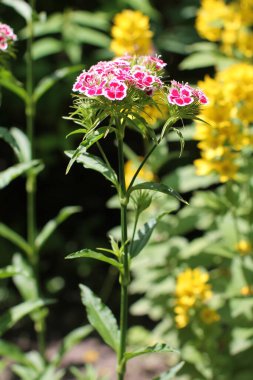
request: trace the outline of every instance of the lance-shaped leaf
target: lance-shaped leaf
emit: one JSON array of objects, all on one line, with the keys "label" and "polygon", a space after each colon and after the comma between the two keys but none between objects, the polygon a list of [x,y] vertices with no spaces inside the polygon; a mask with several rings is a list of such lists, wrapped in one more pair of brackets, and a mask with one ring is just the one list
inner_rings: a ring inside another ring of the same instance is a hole
[{"label": "lance-shaped leaf", "polygon": [[170,352],[179,353],[179,351],[175,349],[164,343],[159,343],[152,346],[149,346],[145,348],[130,352],[127,352],[125,353],[121,363],[122,366],[129,360],[135,357],[142,355],[156,353],[166,353]]},{"label": "lance-shaped leaf", "polygon": [[7,6],[11,7],[28,22],[31,18],[32,14],[32,9],[31,7],[26,1],[22,0],[0,0],[0,2]]},{"label": "lance-shaped leaf", "polygon": [[0,127],[0,138],[2,138],[5,142],[9,144],[14,151],[16,155],[18,155],[19,149],[19,147],[15,139],[8,129],[3,127]]},{"label": "lance-shaped leaf", "polygon": [[42,249],[41,248],[47,240],[61,223],[62,223],[72,215],[81,211],[81,207],[77,206],[68,206],[63,208],[55,218],[51,220],[43,227],[41,231],[38,235],[35,240],[35,244],[37,248],[38,249]]},{"label": "lance-shaped leaf", "polygon": [[[85,151],[85,148],[83,148],[83,151],[80,151],[76,159],[77,162],[83,164],[84,168],[91,169],[97,171],[102,174],[102,175],[116,186],[117,186],[117,176],[114,170],[98,157],[90,154]],[[67,151],[66,154],[68,157],[72,158],[74,151]]]},{"label": "lance-shaped leaf", "polygon": [[2,223],[0,223],[0,235],[8,240],[13,243],[28,255],[30,255],[32,254],[32,250],[29,244],[24,240],[22,236],[21,236],[6,225]]},{"label": "lance-shaped leaf", "polygon": [[70,255],[66,256],[66,259],[88,258],[90,258],[105,262],[106,262],[118,268],[119,269],[121,269],[122,265],[114,259],[106,256],[106,255],[103,254],[89,249],[85,249],[69,254]]},{"label": "lance-shaped leaf", "polygon": [[90,289],[84,285],[80,285],[82,302],[86,307],[88,319],[91,325],[95,328],[106,343],[116,352],[118,352],[119,346],[119,332],[116,319],[109,308],[103,304],[100,298],[96,297]]},{"label": "lance-shaped leaf", "polygon": [[25,316],[38,309],[52,302],[52,301],[47,300],[39,299],[35,301],[28,301],[20,304],[11,308],[0,317],[0,336],[4,333],[9,329],[13,327],[17,322]]},{"label": "lance-shaped leaf", "polygon": [[31,153],[31,144],[28,138],[24,132],[18,128],[14,127],[10,129],[11,136],[12,135],[13,136],[18,146],[19,150],[17,155],[20,162],[26,162],[31,161],[32,154]]},{"label": "lance-shaped leaf", "polygon": [[52,362],[57,366],[59,365],[64,355],[73,347],[89,335],[93,330],[93,329],[90,325],[86,325],[78,328],[72,331],[64,338],[62,343],[57,351],[57,353],[53,359]]},{"label": "lance-shaped leaf", "polygon": [[173,380],[175,376],[180,370],[183,366],[184,364],[184,362],[182,361],[168,371],[163,373],[159,376],[154,378],[153,380]]},{"label": "lance-shaped leaf", "polygon": [[157,224],[158,220],[154,218],[152,218],[141,227],[137,232],[136,237],[130,246],[130,253],[131,257],[134,257],[138,255],[146,245],[148,242]]},{"label": "lance-shaped leaf", "polygon": [[25,173],[29,170],[33,168],[35,168],[39,166],[40,162],[39,160],[31,160],[33,161],[18,164],[14,165],[11,167],[1,172],[0,173],[0,189],[4,188],[5,187],[16,178]]},{"label": "lance-shaped leaf", "polygon": [[0,69],[0,85],[12,92],[22,99],[22,100],[26,102],[27,98],[27,94],[21,83],[13,76],[11,72],[10,72],[6,69],[2,67]]},{"label": "lance-shaped leaf", "polygon": [[24,301],[35,300],[39,298],[37,281],[35,276],[33,267],[30,264],[21,254],[17,253],[13,256],[13,265],[16,269],[19,272],[14,276],[13,281]]},{"label": "lance-shaped leaf", "polygon": [[144,182],[139,184],[138,184],[130,188],[130,192],[137,190],[149,190],[163,193],[169,195],[170,195],[182,202],[186,204],[188,204],[188,202],[183,199],[181,195],[172,188],[166,185],[161,183],[149,182]]},{"label": "lance-shaped leaf", "polygon": [[13,266],[10,265],[3,268],[0,268],[0,279],[11,277],[17,274],[18,272],[19,274],[19,270]]},{"label": "lance-shaped leaf", "polygon": [[65,77],[81,70],[83,66],[79,65],[74,65],[76,66],[72,66],[63,68],[57,70],[52,74],[51,75],[44,78],[39,82],[34,91],[34,101],[37,102],[50,88],[54,86],[54,84]]}]

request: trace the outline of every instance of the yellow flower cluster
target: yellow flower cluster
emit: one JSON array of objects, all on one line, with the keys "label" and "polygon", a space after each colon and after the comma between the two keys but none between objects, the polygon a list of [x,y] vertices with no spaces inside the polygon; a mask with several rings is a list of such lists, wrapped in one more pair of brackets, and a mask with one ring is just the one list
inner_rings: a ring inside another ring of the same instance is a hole
[{"label": "yellow flower cluster", "polygon": [[152,40],[153,34],[150,30],[149,17],[144,15],[139,11],[127,10],[123,10],[122,12],[117,14],[114,19],[114,25],[111,30],[112,40],[110,48],[116,56],[121,56],[125,54],[134,55],[146,55],[151,54],[153,50],[152,45]]},{"label": "yellow flower cluster", "polygon": [[187,326],[190,320],[191,315],[195,310],[200,310],[200,317],[204,323],[210,324],[215,322],[219,320],[219,316],[215,310],[206,306],[202,307],[213,295],[210,284],[208,284],[209,277],[208,273],[204,272],[199,268],[191,269],[189,268],[184,271],[178,275],[176,282],[176,289],[175,293],[176,297],[176,304],[174,310],[176,315],[175,318],[176,324],[178,328],[183,328]]},{"label": "yellow flower cluster", "polygon": [[247,286],[249,285],[242,287],[240,291],[241,295],[246,296],[252,296],[253,294],[253,286],[251,285]]},{"label": "yellow flower cluster", "polygon": [[[137,161],[130,160],[126,162],[125,167],[125,177],[126,187],[128,187],[136,171],[142,160],[142,157],[139,157]],[[145,165],[140,171],[138,174],[136,183],[137,182],[153,181],[155,179],[155,175],[147,165]]]},{"label": "yellow flower cluster", "polygon": [[235,249],[243,256],[251,254],[253,250],[252,246],[250,242],[246,240],[241,240],[236,244]]},{"label": "yellow flower cluster", "polygon": [[253,122],[253,66],[245,63],[241,63],[233,65],[226,69],[217,73],[214,79],[207,76],[204,81],[198,84],[205,93],[209,100],[209,104],[203,108],[199,117],[208,123],[198,122],[196,128],[196,133],[195,138],[200,141],[197,146],[201,149],[201,158],[194,162],[198,175],[207,175],[213,172],[219,173],[221,183],[232,179],[236,179],[238,168],[238,161],[239,153],[245,146],[249,146],[253,141],[253,137],[248,125]]},{"label": "yellow flower cluster", "polygon": [[252,41],[253,37],[253,0],[236,0],[228,3],[223,0],[201,0],[201,6],[197,14],[196,23],[196,28],[198,32],[202,37],[212,41],[221,43],[221,48],[224,53],[230,56],[236,56],[249,58],[253,58],[253,45]]}]

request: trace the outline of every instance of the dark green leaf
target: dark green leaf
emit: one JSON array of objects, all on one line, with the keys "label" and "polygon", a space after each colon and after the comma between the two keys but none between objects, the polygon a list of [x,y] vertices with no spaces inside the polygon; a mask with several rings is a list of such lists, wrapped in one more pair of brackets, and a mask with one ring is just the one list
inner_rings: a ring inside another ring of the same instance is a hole
[{"label": "dark green leaf", "polygon": [[35,244],[38,250],[43,246],[46,241],[52,234],[61,223],[62,223],[72,215],[81,211],[81,207],[77,206],[68,206],[63,208],[55,218],[51,220],[43,227],[41,231],[38,235],[35,240]]},{"label": "dark green leaf", "polygon": [[119,332],[117,322],[110,309],[105,305],[102,302],[98,297],[96,297],[90,289],[83,285],[80,285],[82,302],[86,306],[88,319],[91,325],[95,328],[106,343],[116,352],[118,352],[119,346]]},{"label": "dark green leaf", "polygon": [[159,376],[153,379],[154,380],[171,380],[175,378],[175,376],[180,370],[183,367],[184,363],[183,361],[173,367],[168,371],[163,373]]},{"label": "dark green leaf", "polygon": [[18,96],[24,101],[26,102],[27,98],[27,94],[21,83],[13,76],[11,72],[10,72],[6,69],[2,67],[0,69],[0,85],[4,87],[14,93]]},{"label": "dark green leaf", "polygon": [[2,223],[0,223],[0,236],[1,236],[13,243],[28,255],[30,255],[32,254],[32,250],[29,244],[24,240],[22,236],[21,236],[4,224]]},{"label": "dark green leaf", "polygon": [[63,68],[57,70],[52,74],[51,75],[44,78],[39,82],[34,91],[34,101],[37,102],[50,88],[54,86],[54,84],[65,77],[81,70],[83,66],[79,65],[74,65],[76,66],[72,66]]},{"label": "dark green leaf", "polygon": [[50,303],[50,301],[46,300],[39,299],[35,301],[28,301],[20,304],[11,308],[0,317],[0,335],[1,335],[11,328],[21,319],[25,316],[38,309]]},{"label": "dark green leaf", "polygon": [[[82,164],[85,168],[94,170],[100,172],[104,177],[110,181],[116,186],[117,184],[117,176],[114,170],[110,167],[98,157],[85,152],[85,148],[82,147],[83,151],[79,153],[78,157],[76,159],[77,162]],[[67,151],[66,154],[67,156],[72,158],[74,154],[74,151]]]},{"label": "dark green leaf", "polygon": [[148,242],[157,224],[157,220],[153,218],[146,223],[145,223],[143,227],[137,231],[137,235],[133,242],[130,246],[130,253],[131,257],[134,257],[138,255],[146,245]]},{"label": "dark green leaf", "polygon": [[121,269],[121,264],[119,263],[115,260],[106,256],[106,255],[97,252],[89,249],[84,249],[70,254],[65,258],[68,259],[86,258],[90,258],[105,262],[106,262],[118,268],[119,269]]},{"label": "dark green leaf", "polygon": [[163,193],[169,195],[170,195],[182,202],[186,204],[189,204],[181,197],[182,196],[178,193],[172,188],[166,185],[161,183],[149,182],[144,182],[139,184],[138,184],[130,188],[130,192],[137,190],[149,190]]}]

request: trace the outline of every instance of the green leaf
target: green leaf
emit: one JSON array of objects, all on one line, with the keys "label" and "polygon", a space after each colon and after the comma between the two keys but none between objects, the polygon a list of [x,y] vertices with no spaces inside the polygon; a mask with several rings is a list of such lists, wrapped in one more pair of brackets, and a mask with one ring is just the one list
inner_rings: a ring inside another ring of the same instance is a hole
[{"label": "green leaf", "polygon": [[90,325],[86,325],[78,328],[72,331],[64,338],[62,343],[59,348],[56,355],[53,359],[53,363],[57,366],[61,364],[60,363],[64,355],[73,347],[85,338],[91,333],[93,329]]},{"label": "green leaf", "polygon": [[34,60],[37,60],[44,57],[61,52],[63,47],[62,41],[60,41],[54,38],[43,38],[38,40],[33,43],[32,52],[32,56]]},{"label": "green leaf", "polygon": [[32,14],[32,9],[31,7],[26,1],[22,0],[0,0],[1,3],[7,6],[11,7],[28,22],[31,18]]},{"label": "green leaf", "polygon": [[21,98],[22,100],[26,102],[27,98],[27,94],[25,89],[24,89],[22,84],[13,76],[11,72],[6,69],[2,67],[0,67],[0,85],[12,92]]},{"label": "green leaf", "polygon": [[53,365],[49,365],[38,378],[35,379],[38,380],[61,380],[65,374],[65,369],[59,369],[57,370]]},{"label": "green leaf", "polygon": [[[78,157],[76,159],[77,162],[83,164],[84,168],[91,169],[97,171],[102,174],[105,178],[112,182],[116,187],[117,185],[117,176],[114,170],[110,167],[98,157],[85,152],[85,148],[83,148],[83,151],[79,153]],[[72,158],[75,152],[73,151],[69,151],[65,152],[68,157]]]},{"label": "green leaf", "polygon": [[19,152],[19,147],[15,139],[8,129],[3,127],[0,127],[0,138],[2,138],[5,142],[9,144],[14,151],[17,156]]},{"label": "green leaf", "polygon": [[1,339],[0,340],[0,355],[4,357],[5,358],[11,359],[11,360],[19,363],[28,366],[32,367],[33,366],[29,359],[27,357],[19,347],[14,344],[8,342]]},{"label": "green leaf", "polygon": [[38,250],[44,245],[47,240],[61,223],[62,223],[72,215],[81,211],[81,207],[77,206],[67,206],[62,209],[55,218],[51,220],[43,227],[41,231],[38,235],[35,240],[35,244]]},{"label": "green leaf", "polygon": [[24,251],[27,255],[31,255],[32,254],[32,250],[29,244],[24,240],[22,236],[21,236],[17,233],[11,229],[6,225],[2,223],[0,223],[0,236],[1,236],[6,239],[13,243],[18,247]]},{"label": "green leaf", "polygon": [[34,101],[37,102],[49,89],[53,87],[55,83],[56,83],[60,80],[76,72],[79,72],[83,67],[80,65],[74,65],[76,66],[72,66],[63,68],[57,70],[52,74],[51,75],[44,78],[39,82],[34,91]]},{"label": "green leaf", "polygon": [[105,262],[106,262],[118,268],[119,269],[121,269],[121,264],[119,263],[114,259],[110,258],[103,254],[89,249],[85,249],[69,254],[70,255],[66,256],[66,259],[88,258],[90,258]]},{"label": "green leaf", "polygon": [[0,279],[11,277],[20,272],[13,266],[10,265],[3,268],[0,268]]},{"label": "green leaf", "polygon": [[35,301],[28,301],[20,304],[11,308],[0,317],[0,335],[4,334],[7,330],[11,328],[21,319],[25,316],[28,315],[35,310],[36,310],[50,303],[50,300],[45,300],[39,299]]},{"label": "green leaf", "polygon": [[157,219],[153,218],[154,219],[151,219],[143,225],[143,227],[137,231],[137,235],[133,242],[130,246],[130,253],[131,257],[136,257],[142,250],[145,247],[149,240],[157,224]]},{"label": "green leaf", "polygon": [[34,167],[39,166],[40,162],[39,160],[31,160],[33,161],[22,163],[17,164],[1,172],[0,173],[0,189],[1,189],[7,186],[11,182],[18,177],[23,174],[30,170],[32,168],[36,168]]},{"label": "green leaf", "polygon": [[188,202],[183,199],[179,193],[178,193],[172,188],[166,185],[161,183],[149,182],[144,182],[139,184],[138,184],[130,188],[130,192],[137,190],[149,190],[163,193],[165,194],[170,195],[182,202],[188,205]]},{"label": "green leaf", "polygon": [[123,364],[129,360],[135,357],[146,354],[158,353],[162,353],[169,352],[179,353],[179,351],[171,347],[164,343],[159,343],[152,346],[149,346],[145,348],[130,352],[126,352],[124,355],[122,362]]},{"label": "green leaf", "polygon": [[203,52],[193,53],[182,61],[178,67],[182,70],[189,70],[199,68],[207,67],[211,66],[215,66],[217,62],[218,54],[214,51],[205,51]]},{"label": "green leaf", "polygon": [[25,133],[19,129],[15,127],[14,127],[10,129],[11,136],[12,135],[13,136],[18,146],[19,150],[18,154],[18,158],[20,162],[26,162],[31,161],[31,156],[32,158],[31,151],[31,145],[29,140]]},{"label": "green leaf", "polygon": [[180,371],[183,366],[185,362],[182,361],[173,367],[168,371],[163,373],[159,376],[153,379],[154,380],[170,380],[174,379],[175,375]]},{"label": "green leaf", "polygon": [[91,28],[80,26],[76,24],[73,24],[68,26],[68,32],[73,34],[72,35],[73,42],[89,44],[100,47],[107,48],[109,47],[111,39],[104,33],[98,31]]},{"label": "green leaf", "polygon": [[17,269],[16,270],[18,273],[14,276],[13,281],[18,290],[22,297],[25,301],[34,300],[35,300],[39,297],[37,283],[33,270],[31,266],[25,259],[21,254],[18,253],[13,256],[13,267]]},{"label": "green leaf", "polygon": [[69,18],[70,18],[72,22],[85,26],[89,26],[93,28],[95,28],[108,32],[110,25],[107,13],[97,12],[92,12],[77,10],[79,11],[75,11],[69,12]]},{"label": "green leaf", "polygon": [[90,289],[84,285],[80,285],[82,302],[86,307],[88,319],[91,325],[95,328],[106,343],[116,352],[118,352],[119,346],[119,332],[116,320],[111,311],[107,306],[103,304],[100,298],[96,297]]}]

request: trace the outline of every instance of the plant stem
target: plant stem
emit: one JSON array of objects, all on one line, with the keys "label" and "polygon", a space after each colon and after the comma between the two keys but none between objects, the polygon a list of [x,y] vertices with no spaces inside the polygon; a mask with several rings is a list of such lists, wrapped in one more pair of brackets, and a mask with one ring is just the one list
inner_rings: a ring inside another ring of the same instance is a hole
[{"label": "plant stem", "polygon": [[[117,135],[118,149],[119,178],[120,188],[120,194],[119,192],[120,199],[121,221],[121,239],[124,246],[124,252],[122,257],[124,269],[123,273],[120,279],[121,291],[120,314],[120,344],[118,356],[118,380],[123,380],[125,372],[125,366],[120,365],[126,350],[127,321],[128,313],[128,294],[129,272],[129,264],[127,243],[127,203],[125,179],[124,167],[123,144],[123,137],[119,131]],[[121,125],[118,125],[120,130]]]},{"label": "plant stem", "polygon": [[[30,143],[31,151],[31,161],[34,157],[34,125],[35,107],[33,89],[33,65],[32,50],[34,34],[34,26],[33,21],[35,9],[35,0],[28,0],[32,11],[31,17],[28,23],[28,33],[26,57],[26,86],[27,96],[25,114],[26,112],[26,123],[27,135]],[[27,239],[32,251],[31,262],[36,280],[37,293],[39,298],[40,293],[39,278],[39,261],[38,252],[35,245],[36,229],[36,175],[33,170],[29,170],[27,176],[26,186],[27,196]],[[43,314],[39,319],[35,321],[35,329],[37,333],[38,344],[40,353],[44,358],[45,352],[45,322]]]}]

